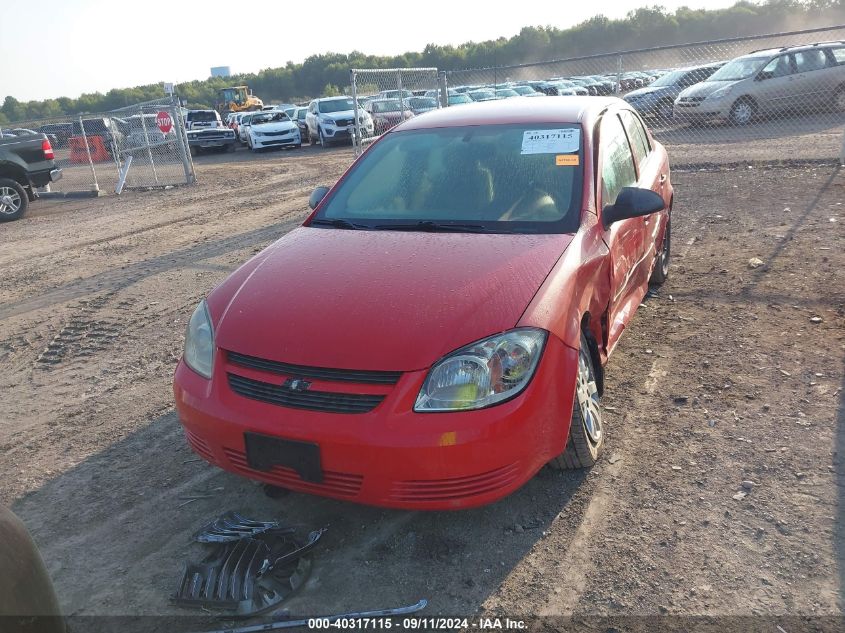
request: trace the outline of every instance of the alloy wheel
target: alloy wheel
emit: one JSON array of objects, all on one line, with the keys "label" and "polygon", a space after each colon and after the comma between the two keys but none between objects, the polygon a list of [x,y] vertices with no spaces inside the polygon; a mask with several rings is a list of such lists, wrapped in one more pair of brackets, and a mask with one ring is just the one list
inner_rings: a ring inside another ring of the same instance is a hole
[{"label": "alloy wheel", "polygon": [[589,440],[594,446],[601,442],[603,430],[599,402],[598,389],[590,367],[589,351],[582,346],[579,352],[578,371],[576,382],[576,395],[586,433]]},{"label": "alloy wheel", "polygon": [[733,111],[733,120],[738,124],[743,125],[750,122],[754,113],[753,106],[746,101],[735,104]]},{"label": "alloy wheel", "polygon": [[19,193],[14,189],[10,187],[0,187],[0,214],[9,215],[14,215],[20,209],[22,201]]}]

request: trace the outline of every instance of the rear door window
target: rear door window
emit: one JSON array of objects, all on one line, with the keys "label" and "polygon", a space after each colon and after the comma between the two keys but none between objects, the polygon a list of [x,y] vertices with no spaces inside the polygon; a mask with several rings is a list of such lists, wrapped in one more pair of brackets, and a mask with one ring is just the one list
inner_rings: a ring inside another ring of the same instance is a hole
[{"label": "rear door window", "polygon": [[794,56],[797,72],[800,73],[811,72],[825,68],[827,64],[826,57],[823,50],[819,49],[814,49],[795,53]]}]

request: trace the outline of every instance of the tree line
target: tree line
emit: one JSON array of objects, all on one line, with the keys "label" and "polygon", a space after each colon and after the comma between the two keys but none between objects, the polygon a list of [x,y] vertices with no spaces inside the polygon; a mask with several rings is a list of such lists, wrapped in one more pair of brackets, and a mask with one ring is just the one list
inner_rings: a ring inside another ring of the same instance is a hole
[{"label": "tree line", "polygon": [[[741,0],[731,7],[714,10],[680,8],[672,13],[659,6],[645,7],[630,11],[625,18],[613,20],[600,15],[567,29],[544,26],[527,26],[513,37],[479,42],[467,42],[458,46],[429,44],[423,50],[392,56],[374,56],[355,51],[348,54],[330,53],[310,56],[301,63],[288,62],[285,66],[220,78],[209,78],[176,85],[177,94],[192,107],[215,107],[218,90],[227,86],[245,84],[266,102],[300,102],[316,96],[345,93],[351,68],[435,67],[442,70],[491,67],[625,50],[818,27],[845,22],[845,0],[766,0],[762,2]],[[47,119],[82,113],[104,112],[164,96],[162,83],[83,94],[76,99],[65,97],[24,102],[7,95],[0,109],[0,124]]]}]

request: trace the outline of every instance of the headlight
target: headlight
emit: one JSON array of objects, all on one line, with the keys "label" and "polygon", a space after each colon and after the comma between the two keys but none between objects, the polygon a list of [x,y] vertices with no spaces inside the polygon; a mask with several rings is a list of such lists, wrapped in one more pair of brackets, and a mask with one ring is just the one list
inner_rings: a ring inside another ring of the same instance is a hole
[{"label": "headlight", "polygon": [[323,125],[328,126],[334,126],[336,122],[332,119],[326,118],[321,121]]},{"label": "headlight", "polygon": [[718,99],[727,96],[730,92],[733,86],[726,86],[719,89],[710,94],[707,98],[710,99]]},{"label": "headlight", "polygon": [[430,370],[417,398],[414,408],[416,412],[428,412],[479,409],[501,402],[518,394],[525,388],[536,370],[547,336],[546,331],[534,328],[519,328],[487,338],[455,351],[437,362]]},{"label": "headlight", "polygon": [[188,324],[185,341],[184,356],[185,363],[195,372],[208,379],[212,376],[214,353],[214,340],[211,322],[206,303],[204,299],[196,308]]}]

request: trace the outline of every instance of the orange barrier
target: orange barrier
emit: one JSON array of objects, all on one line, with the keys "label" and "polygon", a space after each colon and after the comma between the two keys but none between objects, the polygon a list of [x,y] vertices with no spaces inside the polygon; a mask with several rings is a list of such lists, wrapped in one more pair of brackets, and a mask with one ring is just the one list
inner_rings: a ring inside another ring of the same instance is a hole
[{"label": "orange barrier", "polygon": [[[91,154],[91,158],[93,162],[103,162],[111,160],[111,157],[105,146],[102,136],[95,135],[87,136],[88,147]],[[79,164],[88,162],[88,155],[86,151],[85,137],[81,136],[73,136],[69,138],[70,158],[71,163]]]}]

